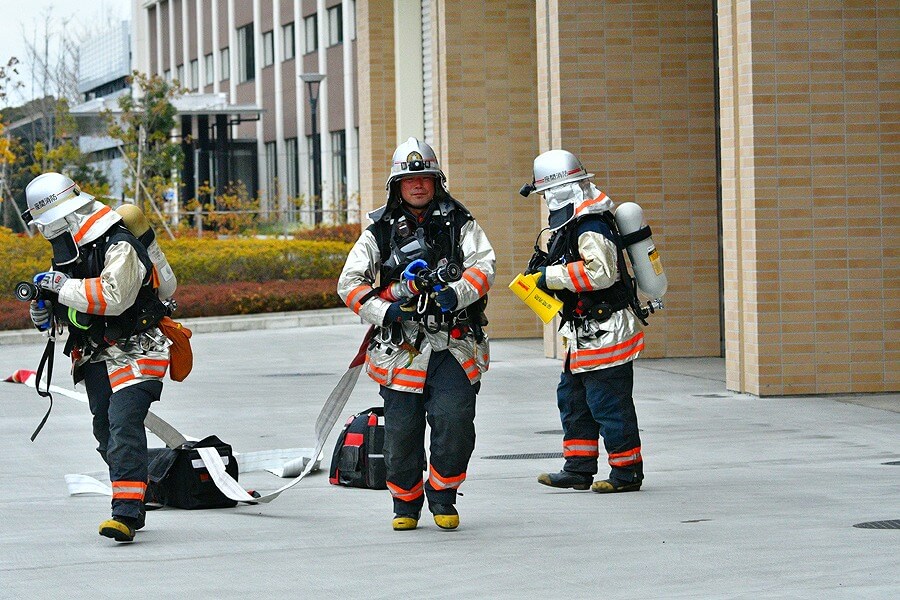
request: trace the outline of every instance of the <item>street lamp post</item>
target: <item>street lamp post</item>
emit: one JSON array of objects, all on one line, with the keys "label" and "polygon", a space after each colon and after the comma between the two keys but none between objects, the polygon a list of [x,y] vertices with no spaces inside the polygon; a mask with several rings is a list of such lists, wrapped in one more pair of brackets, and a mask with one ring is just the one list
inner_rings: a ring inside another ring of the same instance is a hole
[{"label": "street lamp post", "polygon": [[313,146],[313,184],[314,206],[314,223],[318,226],[322,221],[321,156],[320,143],[318,132],[318,117],[317,113],[318,95],[318,88],[325,75],[320,73],[304,73],[299,76],[307,85],[311,111],[311,126]]}]

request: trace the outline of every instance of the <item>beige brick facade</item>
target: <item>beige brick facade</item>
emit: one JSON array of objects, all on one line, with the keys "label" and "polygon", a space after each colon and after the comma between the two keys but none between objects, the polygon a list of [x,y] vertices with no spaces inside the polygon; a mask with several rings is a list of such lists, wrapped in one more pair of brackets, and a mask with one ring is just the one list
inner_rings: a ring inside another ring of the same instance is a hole
[{"label": "beige brick facade", "polygon": [[727,387],[760,395],[890,391],[898,389],[897,260],[898,153],[900,6],[890,1],[847,2],[806,0],[769,2],[719,1],[720,74],[722,147],[722,196]]},{"label": "beige brick facade", "polygon": [[[897,206],[900,195],[900,83],[900,7],[886,0],[718,1],[718,19],[707,1],[640,2],[583,0],[493,1],[433,0],[435,147],[450,181],[450,188],[485,226],[498,254],[498,273],[489,310],[492,336],[539,336],[539,323],[505,288],[528,260],[534,236],[546,220],[536,196],[523,201],[515,192],[529,177],[534,155],[557,146],[573,151],[596,176],[594,182],[617,202],[636,201],[645,209],[669,279],[666,307],[647,327],[647,356],[721,356],[720,341],[724,336],[728,388],[760,395],[891,391],[899,389]],[[382,204],[388,161],[395,142],[391,2],[358,2],[360,85],[361,182],[364,209]],[[722,146],[717,148],[717,108]],[[717,48],[719,87],[715,84]]]}]

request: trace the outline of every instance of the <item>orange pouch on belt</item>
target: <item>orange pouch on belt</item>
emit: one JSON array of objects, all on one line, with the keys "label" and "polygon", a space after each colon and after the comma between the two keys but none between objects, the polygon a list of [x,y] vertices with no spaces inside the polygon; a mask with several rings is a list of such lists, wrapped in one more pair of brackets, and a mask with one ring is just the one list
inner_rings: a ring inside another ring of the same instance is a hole
[{"label": "orange pouch on belt", "polygon": [[191,373],[193,362],[193,355],[190,343],[191,331],[166,315],[159,321],[158,326],[163,333],[173,344],[169,347],[170,357],[170,363],[169,376],[174,381],[182,381]]}]

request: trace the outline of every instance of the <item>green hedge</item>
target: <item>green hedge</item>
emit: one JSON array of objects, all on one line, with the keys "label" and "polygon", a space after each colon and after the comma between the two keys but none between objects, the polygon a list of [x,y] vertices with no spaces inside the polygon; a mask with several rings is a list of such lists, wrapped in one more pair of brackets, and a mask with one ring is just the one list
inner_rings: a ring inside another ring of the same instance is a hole
[{"label": "green hedge", "polygon": [[[338,277],[351,246],[348,242],[265,239],[230,239],[226,240],[187,238],[169,240],[159,237],[159,243],[177,276],[180,284],[207,284],[244,281],[262,282],[275,280],[334,279]],[[20,237],[0,227],[0,294],[12,294],[15,284],[20,281],[30,281],[34,274],[47,269],[50,265],[51,251],[49,244],[39,235],[32,238]]]}]

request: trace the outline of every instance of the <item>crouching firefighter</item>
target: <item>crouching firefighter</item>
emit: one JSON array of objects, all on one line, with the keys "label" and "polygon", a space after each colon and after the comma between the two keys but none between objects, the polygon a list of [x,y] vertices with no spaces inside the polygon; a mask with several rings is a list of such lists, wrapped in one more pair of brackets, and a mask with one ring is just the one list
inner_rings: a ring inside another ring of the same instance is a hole
[{"label": "crouching firefighter", "polygon": [[[426,496],[436,524],[443,529],[457,529],[460,520],[455,505],[458,487],[463,483],[475,441],[475,402],[482,374],[489,368],[489,348],[484,310],[495,272],[495,254],[484,232],[464,206],[447,193],[446,180],[431,146],[411,137],[395,150],[387,185],[387,205],[369,214],[372,223],[362,234],[350,252],[338,283],[338,293],[347,305],[363,319],[379,328],[367,350],[366,371],[379,385],[384,404],[387,485],[393,498],[393,530],[415,530]],[[426,465],[424,443],[426,421],[431,429],[427,480],[423,481],[423,469]]]},{"label": "crouching firefighter", "polygon": [[[581,162],[572,154],[563,150],[550,150],[534,159],[532,183],[524,186],[520,193],[527,197],[532,191],[541,194],[548,205],[550,238],[547,253],[536,247],[527,272],[539,274],[537,285],[562,300],[560,332],[566,347],[566,358],[557,391],[557,401],[564,432],[563,446],[564,468],[559,473],[539,475],[538,482],[551,487],[610,493],[640,490],[643,478],[643,465],[638,425],[632,393],[634,361],[644,348],[644,335],[639,320],[645,323],[649,310],[639,304],[634,283],[625,264],[622,239],[614,217],[612,201],[592,184]],[[600,435],[604,443],[610,469],[608,478],[594,483],[593,478],[598,469]]]},{"label": "crouching firefighter", "polygon": [[112,490],[112,518],[100,523],[99,533],[120,542],[133,541],[136,530],[144,526],[144,496],[147,484],[148,455],[144,421],[151,403],[160,399],[163,378],[169,366],[169,342],[156,325],[169,311],[157,292],[167,299],[175,289],[175,278],[156,245],[151,242],[156,262],[166,268],[157,271],[143,243],[124,225],[122,216],[81,190],[70,178],[58,173],[45,173],[32,180],[25,189],[28,208],[23,218],[32,222],[53,247],[52,270],[36,274],[34,281],[40,300],[32,301],[30,314],[36,327],[44,332],[66,324],[69,333],[64,353],[72,358],[74,382],[84,381],[93,418],[93,430],[100,454],[108,466]]}]

